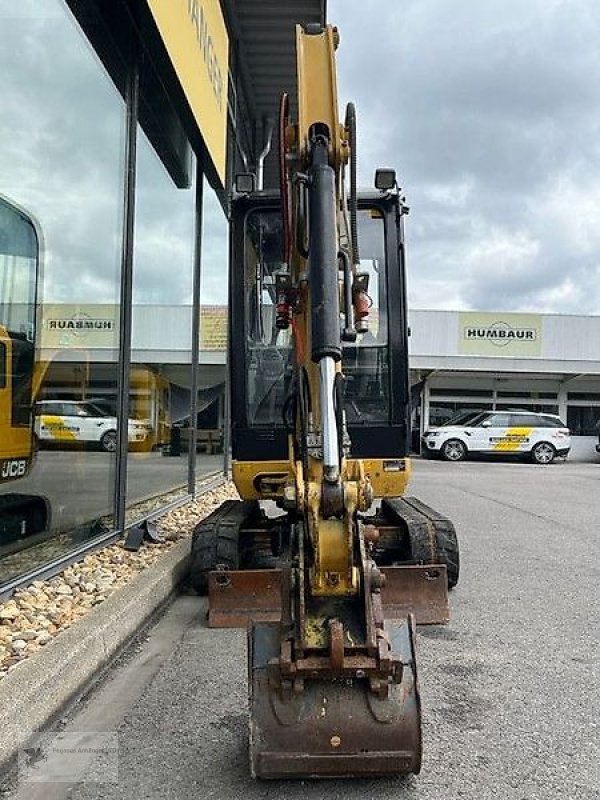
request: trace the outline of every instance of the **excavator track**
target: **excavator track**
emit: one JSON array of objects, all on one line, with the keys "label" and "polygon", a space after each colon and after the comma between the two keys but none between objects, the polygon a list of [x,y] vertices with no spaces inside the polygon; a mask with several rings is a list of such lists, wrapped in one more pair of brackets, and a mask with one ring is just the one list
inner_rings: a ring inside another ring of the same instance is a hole
[{"label": "excavator track", "polygon": [[0,535],[3,545],[19,542],[29,537],[42,533],[48,529],[50,521],[49,503],[46,499],[40,496],[15,493],[0,495]]},{"label": "excavator track", "polygon": [[446,566],[448,590],[457,585],[459,578],[460,565],[458,541],[453,523],[447,518],[414,497],[397,497],[382,499],[380,512],[375,523],[380,530],[380,539],[374,551],[374,558],[377,564],[393,566],[401,565],[442,565]]},{"label": "excavator track", "polygon": [[194,589],[201,594],[208,593],[209,573],[216,570],[237,570],[240,565],[240,531],[252,518],[259,514],[259,507],[256,501],[227,500],[218,508],[196,526],[193,533],[191,549],[190,581]]}]

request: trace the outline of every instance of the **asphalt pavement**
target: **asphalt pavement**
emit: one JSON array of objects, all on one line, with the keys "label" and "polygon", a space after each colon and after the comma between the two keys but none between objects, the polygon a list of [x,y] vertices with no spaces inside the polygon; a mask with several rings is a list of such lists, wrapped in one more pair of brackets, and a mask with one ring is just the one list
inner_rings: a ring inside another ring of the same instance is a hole
[{"label": "asphalt pavement", "polygon": [[86,732],[105,731],[115,746],[97,757],[92,746],[85,767],[64,783],[55,780],[73,765],[68,756],[52,766],[41,751],[31,770],[22,770],[17,788],[6,793],[7,800],[194,800],[240,798],[247,800],[390,798],[405,800],[489,800],[589,800],[600,797],[600,623],[599,464],[560,462],[544,468],[522,463],[469,462],[456,464],[416,460],[410,493],[454,519],[461,545],[462,578],[451,596],[452,621],[446,626],[420,627],[417,642],[424,720],[424,760],[421,775],[402,779],[254,783],[248,772],[245,634],[240,631],[213,631],[204,626],[205,601],[193,596],[180,596],[153,629],[131,648],[57,729],[61,737],[76,741]]}]

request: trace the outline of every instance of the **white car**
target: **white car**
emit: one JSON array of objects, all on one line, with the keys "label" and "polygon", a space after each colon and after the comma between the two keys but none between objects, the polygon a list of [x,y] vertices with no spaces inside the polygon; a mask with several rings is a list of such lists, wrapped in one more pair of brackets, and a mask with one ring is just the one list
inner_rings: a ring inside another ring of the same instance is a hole
[{"label": "white car", "polygon": [[[89,401],[70,401],[49,400],[36,403],[35,412],[35,432],[40,442],[70,444],[81,443],[98,443],[106,452],[115,452],[117,444],[117,418],[107,413]],[[128,442],[140,442],[145,440],[151,428],[147,421],[128,419]]]},{"label": "white car", "polygon": [[558,416],[524,411],[485,411],[466,420],[464,424],[453,424],[452,419],[448,424],[426,430],[422,438],[422,451],[424,455],[438,455],[449,461],[461,461],[471,453],[494,454],[525,454],[538,464],[550,464],[557,456],[567,457],[571,446],[570,431]]}]

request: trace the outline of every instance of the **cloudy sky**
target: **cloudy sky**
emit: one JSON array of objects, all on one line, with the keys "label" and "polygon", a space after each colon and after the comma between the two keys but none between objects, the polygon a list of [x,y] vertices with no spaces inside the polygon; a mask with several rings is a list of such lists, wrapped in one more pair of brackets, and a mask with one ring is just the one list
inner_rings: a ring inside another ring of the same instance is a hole
[{"label": "cloudy sky", "polygon": [[[358,109],[360,183],[370,184],[376,166],[395,166],[412,211],[406,223],[411,307],[416,308],[511,310],[600,314],[600,2],[589,0],[328,0],[329,19],[340,27],[342,41],[338,55],[341,104],[352,98]],[[0,0],[0,193],[31,212],[40,222],[44,239],[45,293],[47,301],[115,302],[118,296],[124,108],[121,100],[59,0]],[[190,300],[192,193],[170,190],[167,176],[141,136],[135,293],[137,302],[184,303]],[[207,192],[204,238],[204,301],[226,302],[226,225],[213,195]]]},{"label": "cloudy sky", "polygon": [[353,2],[328,0],[328,19],[340,27],[341,39],[338,61],[341,101],[354,100],[358,115],[360,180],[369,185],[376,166],[395,166],[412,211],[406,223],[411,307],[430,308],[600,313],[600,4],[595,0],[419,0]]},{"label": "cloudy sky", "polygon": [[[45,303],[118,303],[121,250],[125,105],[61,0],[0,0],[0,95],[3,109],[0,115],[0,195],[35,218],[42,238],[43,296]],[[192,292],[194,189],[177,190],[142,133],[138,138],[138,160],[133,302],[156,304],[190,304]],[[226,302],[226,223],[210,189],[206,193],[205,260],[205,287],[215,301]]]}]

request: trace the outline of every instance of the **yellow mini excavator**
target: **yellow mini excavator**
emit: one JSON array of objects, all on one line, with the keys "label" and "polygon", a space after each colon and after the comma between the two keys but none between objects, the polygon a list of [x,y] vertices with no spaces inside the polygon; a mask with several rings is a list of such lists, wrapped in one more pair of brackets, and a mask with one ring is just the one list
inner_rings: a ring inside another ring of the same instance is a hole
[{"label": "yellow mini excavator", "polygon": [[233,477],[242,500],[227,502],[198,526],[193,536],[191,577],[197,589],[209,592],[209,625],[248,625],[251,771],[259,778],[351,776],[418,773],[421,765],[420,703],[415,658],[415,624],[448,621],[447,589],[458,581],[458,547],[452,523],[414,498],[404,497],[410,473],[408,454],[410,423],[403,215],[407,213],[392,170],[377,170],[374,191],[356,193],[356,129],[354,107],[349,104],[343,124],[338,118],[335,64],[336,28],[297,27],[298,121],[290,124],[288,96],[281,96],[279,127],[280,191],[257,189],[254,175],[238,175],[231,207],[230,329]]}]

